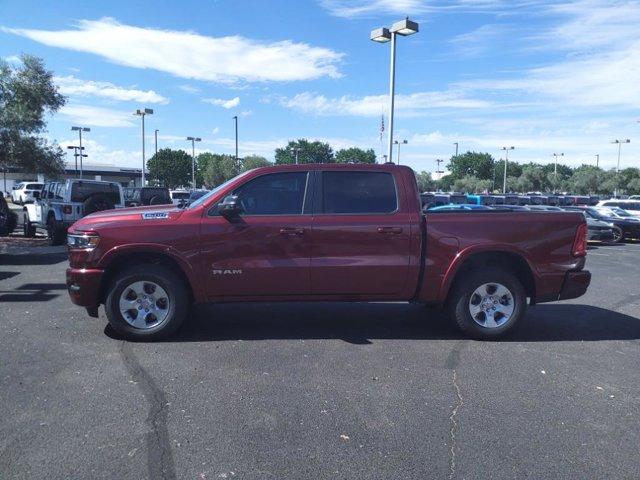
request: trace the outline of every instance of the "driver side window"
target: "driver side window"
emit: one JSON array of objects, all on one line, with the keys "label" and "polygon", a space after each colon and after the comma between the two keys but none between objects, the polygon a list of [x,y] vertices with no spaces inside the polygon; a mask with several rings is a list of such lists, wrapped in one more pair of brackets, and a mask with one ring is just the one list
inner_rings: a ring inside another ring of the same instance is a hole
[{"label": "driver side window", "polygon": [[242,209],[242,215],[301,215],[303,212],[308,172],[283,172],[263,175],[250,181],[236,189],[232,194],[238,196],[238,202]]}]

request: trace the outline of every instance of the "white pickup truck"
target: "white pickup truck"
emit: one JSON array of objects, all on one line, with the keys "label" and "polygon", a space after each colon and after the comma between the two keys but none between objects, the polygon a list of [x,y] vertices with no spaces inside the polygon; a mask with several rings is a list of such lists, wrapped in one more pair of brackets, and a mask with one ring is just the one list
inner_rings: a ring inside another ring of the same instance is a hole
[{"label": "white pickup truck", "polygon": [[79,219],[94,212],[116,208],[123,208],[125,205],[122,187],[119,183],[93,180],[70,179],[60,182],[46,182],[34,202],[23,207],[23,230],[25,237],[34,237],[37,228],[46,229],[51,245],[60,245],[65,241],[66,233],[69,226]]}]

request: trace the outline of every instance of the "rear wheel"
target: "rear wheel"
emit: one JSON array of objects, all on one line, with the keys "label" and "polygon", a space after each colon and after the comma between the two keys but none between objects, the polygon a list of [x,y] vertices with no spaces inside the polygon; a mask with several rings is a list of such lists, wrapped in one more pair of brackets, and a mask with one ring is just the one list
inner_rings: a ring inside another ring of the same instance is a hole
[{"label": "rear wheel", "polygon": [[28,214],[24,212],[23,217],[23,233],[25,237],[30,238],[35,237],[36,231],[36,229],[29,220]]},{"label": "rear wheel", "polygon": [[105,301],[105,310],[110,325],[119,333],[129,339],[136,340],[155,340],[169,337],[179,329],[187,315],[189,307],[189,298],[186,287],[181,279],[168,268],[157,265],[145,264],[127,269],[117,274],[111,285]]},{"label": "rear wheel", "polygon": [[47,233],[50,245],[53,246],[61,245],[64,243],[66,235],[64,228],[59,225],[54,216],[49,216],[47,223]]},{"label": "rear wheel", "polygon": [[514,327],[524,316],[526,309],[526,293],[522,285],[515,275],[505,270],[493,268],[485,268],[479,271],[471,273],[457,282],[449,298],[448,305],[449,314],[463,332],[474,338],[481,339],[496,339],[503,335]]}]

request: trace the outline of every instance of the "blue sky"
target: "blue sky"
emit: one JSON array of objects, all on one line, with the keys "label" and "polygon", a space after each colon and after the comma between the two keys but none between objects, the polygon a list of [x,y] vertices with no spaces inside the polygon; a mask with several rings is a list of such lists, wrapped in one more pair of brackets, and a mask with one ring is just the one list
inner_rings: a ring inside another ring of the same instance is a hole
[{"label": "blue sky", "polygon": [[640,2],[592,0],[560,1],[530,0],[344,0],[254,1],[232,0],[165,2],[73,2],[4,1],[0,3],[0,56],[12,63],[21,52],[43,57],[69,101],[50,121],[48,136],[65,146],[76,141],[69,128],[76,123],[93,129],[85,138],[90,163],[140,166],[140,125],[131,112],[140,107],[154,108],[155,114],[147,118],[148,151],[153,150],[153,129],[159,129],[159,147],[187,148],[186,135],[203,137],[198,149],[224,153],[233,152],[233,115],[239,115],[240,154],[260,154],[272,159],[274,149],[297,137],[326,140],[336,149],[351,146],[379,149],[380,116],[387,108],[389,45],[369,41],[370,30],[409,16],[420,23],[420,34],[398,40],[396,138],[409,140],[402,150],[401,161],[419,170],[435,171],[435,158],[449,158],[457,141],[461,150],[487,151],[499,158],[501,145],[516,146],[509,158],[518,161],[553,162],[552,154],[562,152],[567,165],[594,164],[597,153],[602,167],[615,167],[617,148],[609,142],[616,138],[631,138],[631,144],[623,146],[622,166],[640,166]]}]

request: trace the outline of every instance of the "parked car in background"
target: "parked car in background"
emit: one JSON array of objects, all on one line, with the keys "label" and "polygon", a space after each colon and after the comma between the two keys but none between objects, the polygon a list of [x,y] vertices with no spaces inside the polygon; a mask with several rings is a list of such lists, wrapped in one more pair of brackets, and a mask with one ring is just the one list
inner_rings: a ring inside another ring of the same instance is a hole
[{"label": "parked car in background", "polygon": [[177,190],[172,190],[168,193],[170,193],[171,200],[174,205],[179,205],[186,202],[189,199],[190,195],[190,191],[185,189],[181,189]]},{"label": "parked car in background", "polygon": [[3,195],[0,195],[0,237],[7,236],[12,233],[16,226],[17,222],[17,217],[15,213],[9,208],[5,199]]},{"label": "parked car in background", "polygon": [[598,203],[597,206],[608,207],[616,207],[621,208],[637,217],[640,217],[640,201],[631,199],[611,199],[609,200],[603,200]]},{"label": "parked car in background", "polygon": [[550,205],[530,205],[526,207],[530,210],[537,211],[554,211],[558,212],[559,211],[563,211],[563,209],[559,207]]},{"label": "parked car in background", "polygon": [[467,201],[469,204],[482,205],[496,205],[496,199],[493,195],[479,194],[467,194]]},{"label": "parked car in background", "polygon": [[593,219],[598,220],[607,224],[613,228],[614,242],[619,242],[626,239],[640,239],[640,219],[636,218],[627,219],[615,216],[614,214],[610,214],[604,210],[594,207],[566,207],[567,210],[574,210],[583,211],[587,218],[591,217]]},{"label": "parked car in background", "polygon": [[224,183],[183,209],[159,206],[97,213],[76,222],[69,230],[69,262],[66,279],[70,299],[96,317],[102,304],[109,322],[118,333],[132,339],[151,340],[169,336],[183,324],[192,303],[259,301],[380,301],[413,302],[445,306],[454,322],[471,337],[493,339],[505,334],[524,317],[526,305],[583,296],[590,282],[590,273],[584,270],[586,251],[586,221],[578,212],[545,213],[526,210],[518,213],[490,210],[437,212],[423,215],[414,172],[410,167],[390,164],[306,164],[265,167],[247,171]]},{"label": "parked car in background", "polygon": [[492,208],[488,206],[484,205],[472,204],[450,204],[446,205],[438,206],[427,209],[427,212],[447,211],[458,210],[467,210],[469,211],[474,210],[492,210]]},{"label": "parked car in background", "polygon": [[640,219],[636,216],[629,212],[621,208],[617,207],[600,207],[596,206],[595,209],[602,210],[605,214],[609,215],[613,215],[622,218]]},{"label": "parked car in background", "polygon": [[125,206],[130,207],[152,205],[172,204],[172,200],[168,188],[164,187],[128,187],[124,189]]},{"label": "parked car in background", "polygon": [[23,209],[23,230],[25,237],[34,237],[38,228],[45,229],[51,245],[59,245],[64,243],[68,227],[81,218],[98,211],[124,207],[124,199],[122,189],[119,183],[93,180],[71,179],[62,182],[45,182],[39,196],[34,203],[25,205]]},{"label": "parked car in background", "polygon": [[35,198],[34,195],[40,192],[43,186],[43,183],[33,182],[22,182],[14,187],[11,194],[12,203],[20,205],[27,203],[33,202]]},{"label": "parked car in background", "polygon": [[609,224],[595,219],[591,217],[585,215],[586,220],[588,229],[587,240],[591,242],[592,241],[597,241],[605,243],[614,242],[615,240],[614,227]]}]

